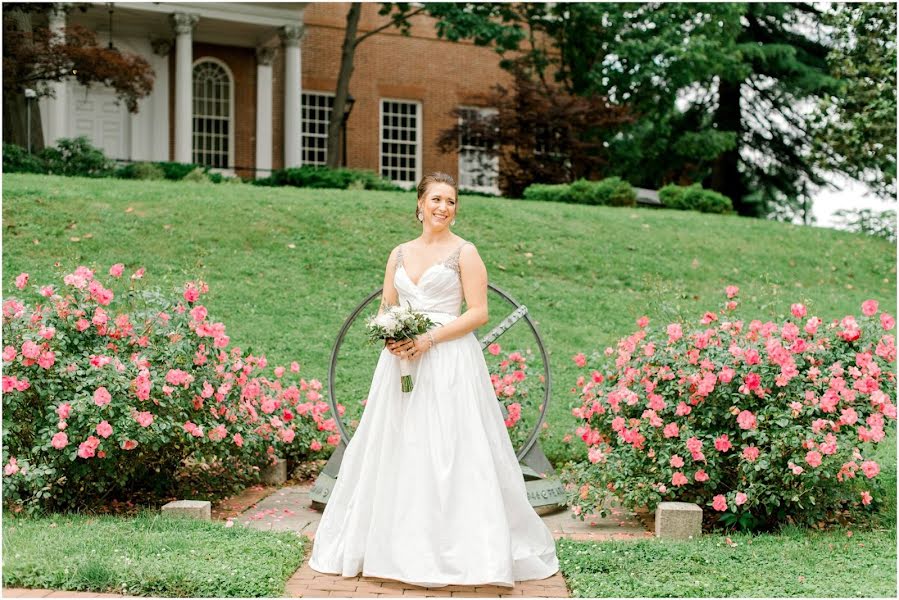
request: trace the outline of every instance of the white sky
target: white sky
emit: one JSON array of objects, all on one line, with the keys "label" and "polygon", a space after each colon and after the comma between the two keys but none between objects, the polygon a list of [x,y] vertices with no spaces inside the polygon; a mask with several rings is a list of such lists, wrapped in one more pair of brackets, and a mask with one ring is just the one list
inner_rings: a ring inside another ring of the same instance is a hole
[{"label": "white sky", "polygon": [[897,204],[894,198],[892,202],[883,199],[872,193],[866,185],[846,178],[840,175],[832,175],[828,178],[842,189],[835,191],[823,189],[813,195],[813,203],[812,212],[816,220],[815,225],[823,227],[834,227],[832,216],[836,210],[845,209],[866,208],[881,211],[890,209],[897,210]]}]

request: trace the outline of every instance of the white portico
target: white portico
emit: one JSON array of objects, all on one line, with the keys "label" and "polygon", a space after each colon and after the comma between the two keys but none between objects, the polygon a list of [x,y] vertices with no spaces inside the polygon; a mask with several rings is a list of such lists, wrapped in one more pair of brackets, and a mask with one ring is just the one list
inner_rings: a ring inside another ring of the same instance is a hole
[{"label": "white portico", "polygon": [[[98,43],[143,56],[156,72],[152,94],[140,101],[138,114],[129,114],[110,89],[93,85],[89,90],[73,82],[56,85],[54,98],[41,99],[42,116],[46,142],[50,145],[62,137],[86,135],[110,157],[120,159],[195,162],[230,171],[235,167],[272,168],[274,147],[283,148],[283,166],[300,166],[300,104],[302,91],[301,54],[304,3],[217,3],[179,2],[110,4],[93,2],[83,11],[73,4],[57,4],[50,23],[55,30],[67,25],[82,25],[97,33]],[[216,45],[227,58],[203,55],[195,50],[199,45]],[[281,121],[275,122],[276,88],[283,89],[278,114]],[[228,51],[233,53],[239,69],[227,59]],[[249,71],[245,68],[247,59],[255,63]],[[275,64],[284,70],[275,74]],[[283,138],[276,141],[275,131]]]}]

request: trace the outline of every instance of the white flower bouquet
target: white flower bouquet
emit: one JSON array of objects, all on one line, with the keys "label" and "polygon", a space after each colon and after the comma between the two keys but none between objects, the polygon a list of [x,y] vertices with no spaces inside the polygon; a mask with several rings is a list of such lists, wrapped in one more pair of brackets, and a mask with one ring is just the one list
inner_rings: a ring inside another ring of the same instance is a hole
[{"label": "white flower bouquet", "polygon": [[[369,339],[372,343],[387,339],[399,340],[412,339],[422,334],[435,325],[426,315],[413,311],[411,307],[389,306],[381,313],[370,318],[367,323]],[[407,359],[400,359],[401,381],[402,392],[411,392],[414,387],[411,376],[411,362]]]}]

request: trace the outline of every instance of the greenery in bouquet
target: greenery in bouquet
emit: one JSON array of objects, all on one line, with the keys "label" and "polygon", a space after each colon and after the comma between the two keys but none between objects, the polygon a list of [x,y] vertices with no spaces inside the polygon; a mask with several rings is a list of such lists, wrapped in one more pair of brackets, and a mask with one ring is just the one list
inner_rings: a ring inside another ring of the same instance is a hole
[{"label": "greenery in bouquet", "polygon": [[[425,315],[412,309],[411,304],[404,307],[392,304],[379,314],[370,317],[367,323],[369,342],[374,343],[388,339],[398,340],[407,339],[412,339],[434,327],[435,323]],[[401,379],[401,388],[404,393],[410,393],[414,387],[411,375],[411,365],[407,359],[400,359]]]},{"label": "greenery in bouquet", "polygon": [[145,269],[139,268],[123,279],[124,264],[109,268],[110,287],[103,283],[95,270],[84,266],[62,276],[62,285],[29,286],[29,275],[23,272],[15,280],[22,297],[7,297],[3,303],[3,503],[32,510],[62,510],[82,507],[107,498],[124,497],[141,492],[165,496],[177,487],[179,473],[190,472],[195,487],[222,490],[266,466],[276,457],[301,457],[340,440],[334,419],[328,417],[329,405],[321,401],[319,381],[288,381],[289,377],[298,378],[299,364],[274,368],[274,376],[269,375],[266,358],[231,346],[223,323],[214,321],[199,300],[209,289],[202,281],[188,282],[177,294],[141,289]]},{"label": "greenery in bouquet", "polygon": [[565,479],[573,511],[580,516],[603,513],[609,496],[618,496],[627,506],[652,508],[660,501],[697,502],[719,525],[759,530],[786,523],[809,523],[850,517],[875,509],[883,496],[878,486],[879,464],[871,457],[896,421],[895,320],[870,299],[861,305],[861,317],[851,315],[826,323],[799,303],[791,305],[790,316],[776,322],[738,319],[738,288],[729,285],[723,310],[705,313],[696,323],[673,323],[654,329],[645,316],[638,320],[638,330],[601,354],[575,356],[575,363],[586,371],[576,382],[580,404],[571,412],[582,421],[576,432],[588,449],[588,459],[566,472]]}]

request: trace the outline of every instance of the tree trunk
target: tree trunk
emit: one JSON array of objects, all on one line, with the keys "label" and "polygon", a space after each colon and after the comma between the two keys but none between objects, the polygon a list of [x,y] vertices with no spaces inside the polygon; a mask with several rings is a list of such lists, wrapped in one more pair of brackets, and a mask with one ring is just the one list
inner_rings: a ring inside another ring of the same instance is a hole
[{"label": "tree trunk", "polygon": [[327,167],[336,168],[340,163],[340,134],[344,119],[344,115],[349,84],[354,67],[354,56],[356,45],[356,35],[362,7],[361,2],[353,2],[347,15],[344,41],[342,48],[340,69],[331,117],[328,130],[327,159]]},{"label": "tree trunk", "polygon": [[[3,94],[3,142],[15,144],[28,149],[28,109],[27,102],[23,90],[17,90],[14,94]],[[44,139],[41,122],[38,100],[34,97],[31,101],[31,150],[36,153],[44,149]],[[10,12],[15,22],[15,28],[24,32],[29,32],[33,30],[31,14],[17,8]]]},{"label": "tree trunk", "polygon": [[740,102],[741,96],[741,83],[728,81],[722,79],[719,85],[719,101],[715,119],[718,131],[731,131],[736,132],[738,142],[736,147],[721,154],[715,161],[712,168],[712,172],[706,182],[706,186],[730,198],[737,213],[744,216],[760,216],[758,207],[744,201],[746,191],[743,180],[738,168],[739,160],[740,139],[742,132],[742,122]]}]

